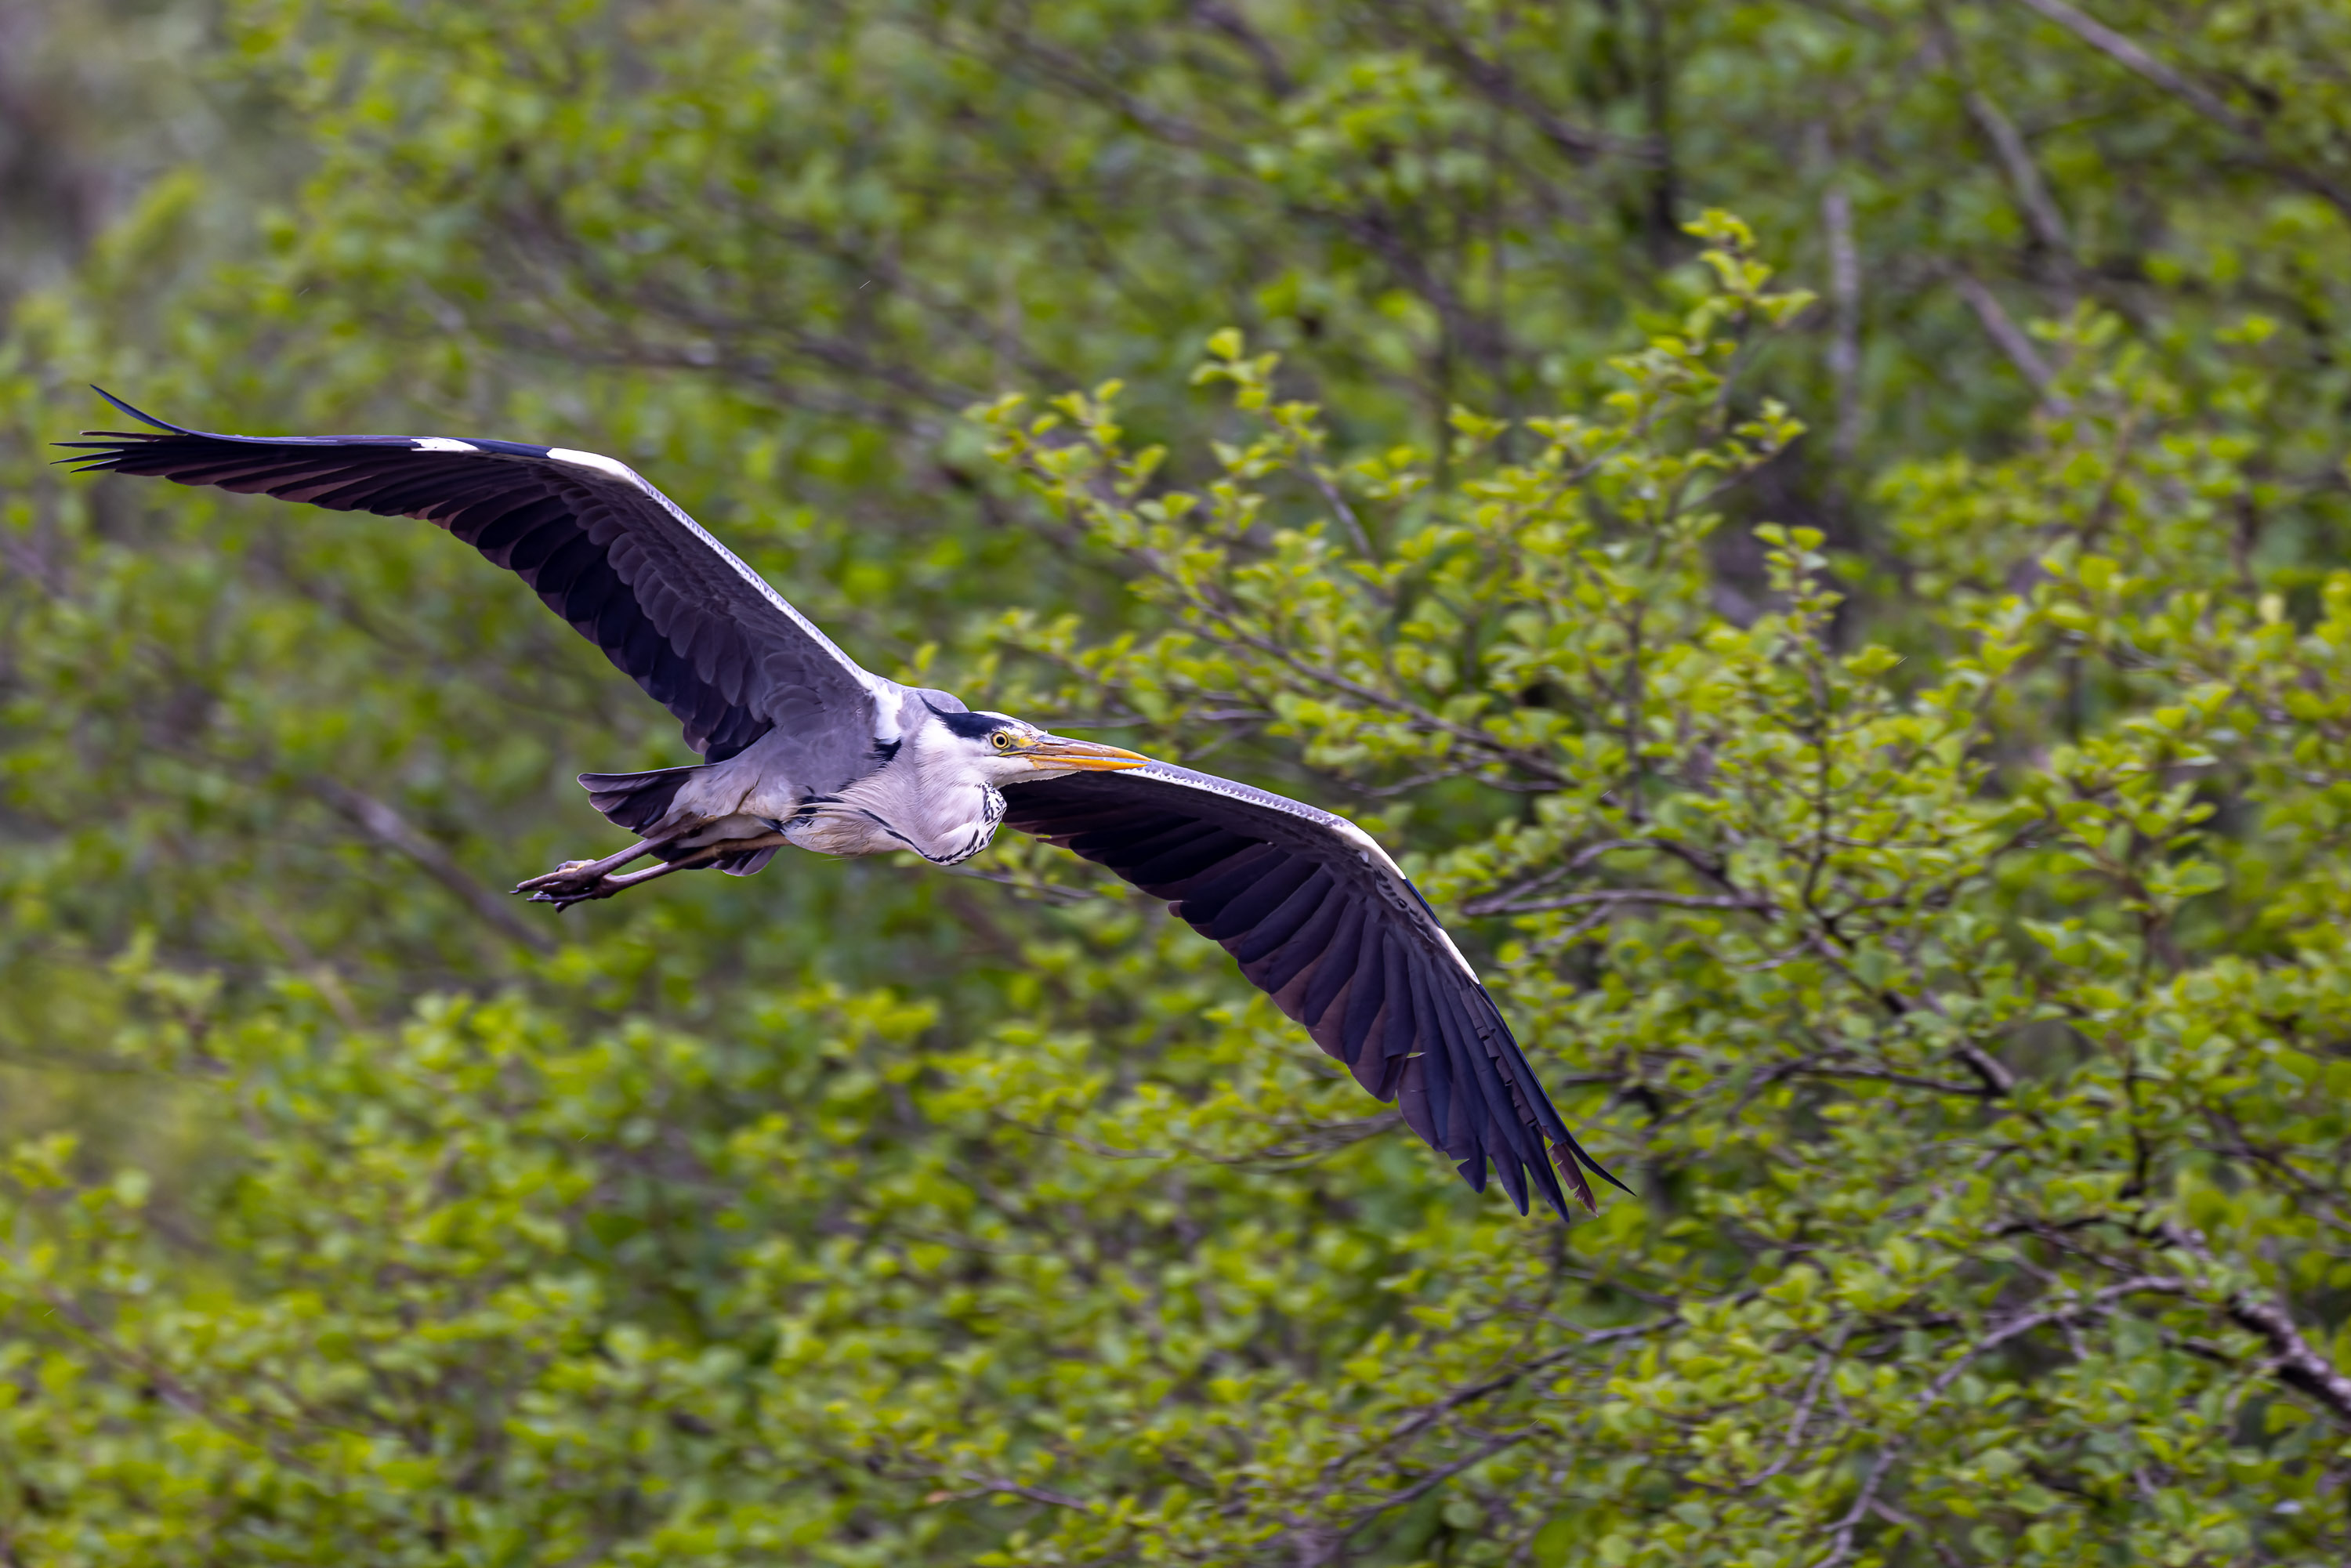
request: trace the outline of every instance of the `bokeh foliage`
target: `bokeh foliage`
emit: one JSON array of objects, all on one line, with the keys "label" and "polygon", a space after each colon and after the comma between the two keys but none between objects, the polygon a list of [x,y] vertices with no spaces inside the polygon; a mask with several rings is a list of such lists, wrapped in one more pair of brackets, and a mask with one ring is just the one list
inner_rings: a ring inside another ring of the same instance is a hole
[{"label": "bokeh foliage", "polygon": [[[123,11],[128,37],[203,37],[148,110],[195,150],[12,316],[0,392],[0,1563],[1853,1563],[2339,1562],[2351,1543],[2346,1027],[2351,1027],[2351,574],[2342,570],[2346,164],[2340,16],[2328,5],[1584,0],[1567,5],[713,0],[559,5],[247,1]],[[687,877],[554,922],[496,889],[608,838],[568,775],[682,759],[671,725],[506,577],[425,528],[46,470],[96,382],[201,427],[497,434],[613,452],[648,473],[876,668],[1347,809],[1394,845],[1482,963],[1572,1123],[1635,1189],[1569,1229],[1474,1196],[1189,933],[1066,857],[1008,841],[965,875],[795,856],[752,879]],[[99,84],[137,78],[84,18],[59,31]]]}]

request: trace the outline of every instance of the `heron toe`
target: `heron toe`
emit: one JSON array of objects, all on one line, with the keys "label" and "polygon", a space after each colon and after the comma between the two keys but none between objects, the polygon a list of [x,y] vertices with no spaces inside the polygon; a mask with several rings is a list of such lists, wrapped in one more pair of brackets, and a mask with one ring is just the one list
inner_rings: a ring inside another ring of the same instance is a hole
[{"label": "heron toe", "polygon": [[[562,862],[551,872],[518,883],[514,890],[517,894],[532,893],[536,899],[546,891],[563,889],[565,883],[581,884],[580,873],[598,863],[588,860],[573,860]],[[586,880],[590,885],[599,878],[592,875]]]}]

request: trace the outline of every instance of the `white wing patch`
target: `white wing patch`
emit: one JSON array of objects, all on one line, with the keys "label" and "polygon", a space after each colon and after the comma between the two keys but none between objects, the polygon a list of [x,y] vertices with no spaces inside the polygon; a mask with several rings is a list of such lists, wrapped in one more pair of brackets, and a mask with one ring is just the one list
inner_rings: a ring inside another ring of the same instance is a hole
[{"label": "white wing patch", "polygon": [[551,459],[598,469],[618,477],[632,481],[648,489],[653,488],[630,468],[618,461],[603,455],[572,449],[549,448],[547,455]]},{"label": "white wing patch", "polygon": [[873,737],[878,746],[891,746],[902,741],[904,733],[899,719],[899,712],[904,699],[903,694],[893,701],[883,688],[886,686],[901,694],[904,689],[866,675],[867,688],[873,697]]},{"label": "white wing patch", "polygon": [[[1378,866],[1384,867],[1402,883],[1409,881],[1376,840],[1354,823],[1334,814],[1329,817],[1330,824],[1335,831],[1365,852]],[[1432,918],[1430,923],[1452,956],[1472,981],[1482,984],[1476,971],[1460,951],[1440,922]]]},{"label": "white wing patch", "polygon": [[1374,858],[1376,863],[1400,877],[1404,874],[1380,844],[1360,827],[1344,818],[1332,815],[1329,823],[1343,836],[1353,842]]},{"label": "white wing patch", "polygon": [[414,438],[413,449],[419,451],[462,453],[477,453],[481,450],[471,443],[460,439],[439,437]]}]

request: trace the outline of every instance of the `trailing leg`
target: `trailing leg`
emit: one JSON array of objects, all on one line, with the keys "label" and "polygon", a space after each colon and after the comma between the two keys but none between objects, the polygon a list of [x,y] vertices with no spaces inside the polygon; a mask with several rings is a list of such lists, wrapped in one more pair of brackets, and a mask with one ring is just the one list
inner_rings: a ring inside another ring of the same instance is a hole
[{"label": "trailing leg", "polygon": [[577,862],[517,887],[517,893],[528,892],[531,901],[555,904],[559,910],[573,904],[612,896],[630,888],[676,872],[718,865],[731,871],[749,861],[753,870],[786,841],[781,833],[770,831],[750,839],[730,839],[684,851],[655,866],[623,875],[610,875],[610,869],[660,848],[649,841],[601,862]]},{"label": "trailing leg", "polygon": [[518,884],[514,891],[517,893],[533,893],[576,884],[582,886],[593,884],[619,868],[655,851],[675,834],[655,839],[646,839],[622,851],[596,861],[572,861],[564,862],[553,871]]}]

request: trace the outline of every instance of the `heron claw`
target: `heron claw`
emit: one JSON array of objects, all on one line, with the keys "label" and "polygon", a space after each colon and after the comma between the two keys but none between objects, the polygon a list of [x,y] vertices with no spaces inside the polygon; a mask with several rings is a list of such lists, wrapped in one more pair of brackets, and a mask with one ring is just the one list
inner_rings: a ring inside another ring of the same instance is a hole
[{"label": "heron claw", "polygon": [[573,904],[613,896],[624,887],[629,879],[616,878],[596,862],[570,861],[559,865],[555,871],[522,883],[512,891],[526,896],[529,902],[553,904],[559,911]]},{"label": "heron claw", "polygon": [[[564,863],[553,872],[518,884],[514,891],[533,902],[550,903],[559,911],[574,904],[611,897],[639,883],[656,878],[680,867],[678,862],[664,862],[646,871],[617,875],[609,868],[616,862],[576,861]],[[687,868],[698,862],[686,862]]]},{"label": "heron claw", "polygon": [[564,862],[549,873],[519,883],[514,890],[516,894],[532,893],[535,901],[544,901],[542,890],[555,889],[567,883],[577,883],[577,873],[595,863],[583,859]]},{"label": "heron claw", "polygon": [[617,869],[650,852],[658,852],[657,843],[652,840],[600,861],[569,861],[549,873],[517,884],[514,891],[534,902],[553,903],[559,911],[573,904],[613,896],[632,886],[680,871],[698,869],[726,855],[786,842],[778,832],[757,838],[725,841],[690,850],[644,870],[615,875]]},{"label": "heron claw", "polygon": [[[558,913],[574,904],[613,896],[622,890],[622,886],[609,878],[600,877],[594,883],[574,888],[537,888],[528,892],[528,901],[549,903],[554,905]],[[532,886],[528,883],[516,890],[519,893]]]}]

